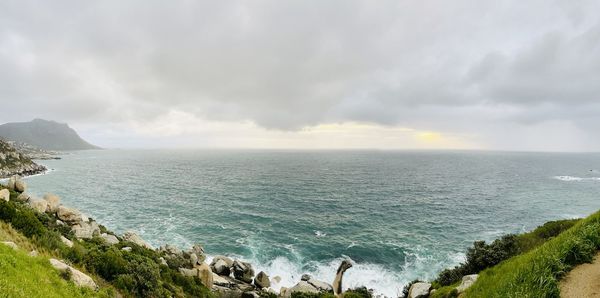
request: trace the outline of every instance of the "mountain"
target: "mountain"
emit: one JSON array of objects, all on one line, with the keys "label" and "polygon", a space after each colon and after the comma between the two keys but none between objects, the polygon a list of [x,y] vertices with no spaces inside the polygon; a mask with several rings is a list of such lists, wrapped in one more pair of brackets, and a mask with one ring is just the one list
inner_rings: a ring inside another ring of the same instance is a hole
[{"label": "mountain", "polygon": [[19,175],[24,176],[36,174],[46,171],[45,167],[37,164],[25,155],[19,152],[7,142],[0,139],[0,178],[4,178],[9,177],[13,175]]},{"label": "mountain", "polygon": [[0,137],[4,138],[7,140],[24,143],[46,150],[72,150],[101,149],[83,140],[76,132],[66,124],[53,121],[39,119],[35,119],[31,122],[7,123],[0,126]]}]

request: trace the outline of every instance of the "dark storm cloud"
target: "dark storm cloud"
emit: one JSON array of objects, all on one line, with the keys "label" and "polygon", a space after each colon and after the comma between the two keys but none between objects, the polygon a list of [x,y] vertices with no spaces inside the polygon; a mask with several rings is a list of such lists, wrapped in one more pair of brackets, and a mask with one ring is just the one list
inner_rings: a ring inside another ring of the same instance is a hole
[{"label": "dark storm cloud", "polygon": [[488,121],[530,123],[559,120],[582,125],[596,122],[600,89],[600,5],[594,1],[392,1],[100,1],[3,1],[0,5],[0,99],[8,121],[37,116],[68,121],[92,122],[152,119],[172,110],[186,111],[206,119],[230,121],[251,120],[266,128],[297,129],[307,125],[340,121],[365,121],[383,124],[418,125],[431,129],[454,126],[458,129],[477,127]]}]

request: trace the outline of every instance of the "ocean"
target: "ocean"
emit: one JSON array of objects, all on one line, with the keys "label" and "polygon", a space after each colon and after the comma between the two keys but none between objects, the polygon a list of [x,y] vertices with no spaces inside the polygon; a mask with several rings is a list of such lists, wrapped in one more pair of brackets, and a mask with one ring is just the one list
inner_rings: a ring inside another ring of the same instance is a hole
[{"label": "ocean", "polygon": [[52,170],[47,174],[26,178],[31,193],[40,196],[47,192],[58,194],[64,204],[78,208],[110,229],[120,233],[134,230],[155,247],[170,243],[186,249],[196,242],[202,244],[209,255],[226,255],[251,261],[257,273],[262,269],[272,277],[278,275],[283,279],[277,286],[293,286],[304,272],[331,283],[338,265],[345,256],[352,258],[356,264],[344,276],[344,287],[366,286],[383,295],[396,297],[410,279],[433,279],[441,269],[459,264],[464,258],[464,251],[476,240],[492,240],[504,234],[528,231],[549,220],[587,216],[600,208],[600,154],[526,153],[451,151],[324,151],[214,150],[95,150],[73,152],[63,155],[61,160],[39,161]]}]

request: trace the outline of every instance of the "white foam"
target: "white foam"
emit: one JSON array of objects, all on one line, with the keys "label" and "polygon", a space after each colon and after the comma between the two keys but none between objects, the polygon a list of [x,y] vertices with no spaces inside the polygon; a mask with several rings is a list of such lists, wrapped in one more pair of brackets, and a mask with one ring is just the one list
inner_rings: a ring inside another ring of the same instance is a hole
[{"label": "white foam", "polygon": [[584,177],[566,176],[554,176],[553,178],[558,180],[570,182],[575,181],[600,181],[600,177]]},{"label": "white foam", "polygon": [[325,237],[327,234],[321,231],[317,230],[315,231],[314,232],[317,237]]}]

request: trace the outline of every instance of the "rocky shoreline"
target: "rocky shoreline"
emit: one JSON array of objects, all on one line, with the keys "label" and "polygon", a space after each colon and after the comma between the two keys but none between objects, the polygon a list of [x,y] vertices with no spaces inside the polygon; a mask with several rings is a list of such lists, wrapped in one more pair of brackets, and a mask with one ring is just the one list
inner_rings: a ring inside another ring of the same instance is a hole
[{"label": "rocky shoreline", "polygon": [[32,161],[30,157],[17,150],[8,142],[0,140],[0,179],[10,177],[14,175],[25,176],[35,175],[46,172],[47,168]]},{"label": "rocky shoreline", "polygon": [[[8,180],[7,189],[0,190],[0,200],[9,201],[11,197],[10,192],[16,193],[15,201],[29,207],[37,213],[49,216],[55,226],[65,228],[71,231],[74,238],[70,239],[61,235],[60,240],[68,247],[72,248],[75,242],[97,241],[99,238],[105,245],[116,246],[122,243],[132,243],[138,246],[155,252],[160,255],[159,264],[176,269],[182,276],[198,278],[201,283],[219,296],[256,298],[265,296],[288,298],[295,294],[331,294],[341,297],[343,292],[342,279],[344,272],[352,267],[352,260],[344,260],[337,272],[336,276],[332,276],[332,283],[318,280],[307,274],[302,275],[301,279],[291,288],[281,287],[278,292],[273,287],[280,284],[282,278],[278,276],[270,276],[267,272],[261,271],[257,273],[251,263],[225,256],[215,256],[209,264],[202,244],[195,244],[190,249],[184,250],[168,244],[155,249],[137,234],[131,231],[118,235],[106,229],[77,209],[62,205],[59,197],[52,194],[46,194],[41,198],[36,198],[27,193],[27,184],[18,176],[13,176]],[[78,274],[71,274],[71,278],[75,278],[74,283],[93,288],[97,287],[91,278],[76,269],[69,266],[65,261],[53,259],[50,263],[59,271],[69,270]],[[121,251],[132,251],[132,246],[121,247]],[[360,289],[365,293],[372,297],[372,290]]]}]

